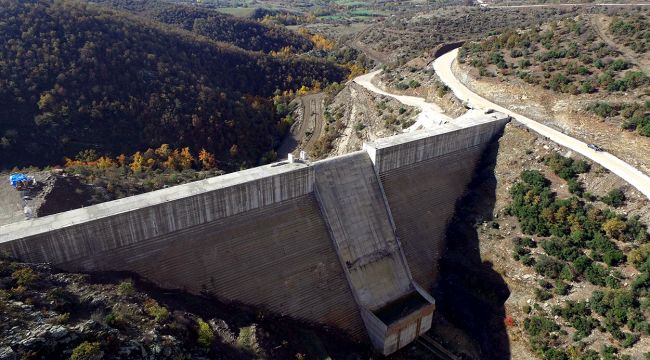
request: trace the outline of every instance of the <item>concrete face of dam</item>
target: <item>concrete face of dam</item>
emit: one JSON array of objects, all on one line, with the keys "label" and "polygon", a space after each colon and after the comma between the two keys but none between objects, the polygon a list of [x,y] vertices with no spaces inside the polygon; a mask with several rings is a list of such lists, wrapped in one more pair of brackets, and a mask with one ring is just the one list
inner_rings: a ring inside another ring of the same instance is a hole
[{"label": "concrete face of dam", "polygon": [[183,289],[193,293],[208,292],[226,301],[236,301],[263,307],[273,312],[341,328],[359,340],[369,339],[381,353],[390,354],[430,328],[435,302],[427,292],[433,285],[437,276],[437,262],[444,249],[445,231],[457,201],[463,193],[485,148],[501,131],[509,120],[504,114],[472,112],[435,129],[399,135],[365,144],[363,151],[312,163],[281,162],[41,218],[0,227],[0,250],[26,262],[48,262],[68,271],[134,271],[163,287]]}]

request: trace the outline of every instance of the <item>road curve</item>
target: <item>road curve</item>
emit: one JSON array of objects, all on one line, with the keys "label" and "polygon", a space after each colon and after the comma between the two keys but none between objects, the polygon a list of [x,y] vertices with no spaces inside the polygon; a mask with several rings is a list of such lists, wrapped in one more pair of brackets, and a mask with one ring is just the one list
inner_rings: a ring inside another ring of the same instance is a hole
[{"label": "road curve", "polygon": [[515,113],[505,108],[493,103],[470,90],[458,80],[452,71],[452,65],[457,56],[458,48],[437,58],[434,62],[433,66],[436,73],[461,101],[466,101],[470,107],[482,109],[493,109],[511,116],[532,130],[563,146],[579,153],[599,164],[626,181],[637,189],[650,199],[650,178],[629,164],[607,152],[597,152],[589,148],[587,144],[524,116]]},{"label": "road curve", "polygon": [[407,129],[405,131],[409,132],[423,128],[428,129],[452,120],[449,116],[443,114],[443,110],[437,105],[433,103],[427,102],[423,98],[411,96],[398,95],[389,93],[375,86],[371,81],[377,74],[381,73],[382,69],[363,75],[356,77],[353,81],[372,92],[393,98],[405,105],[416,107],[420,109],[421,111],[417,118],[415,123]]}]

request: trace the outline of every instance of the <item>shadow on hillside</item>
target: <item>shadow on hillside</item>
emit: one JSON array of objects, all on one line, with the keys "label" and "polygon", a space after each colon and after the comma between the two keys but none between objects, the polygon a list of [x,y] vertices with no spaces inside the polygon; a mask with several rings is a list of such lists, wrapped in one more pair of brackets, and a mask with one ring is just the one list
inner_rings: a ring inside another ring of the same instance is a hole
[{"label": "shadow on hillside", "polygon": [[440,274],[439,281],[433,292],[436,299],[437,309],[444,321],[459,330],[476,349],[464,353],[472,358],[477,357],[481,359],[509,359],[511,354],[508,335],[504,321],[505,315],[504,303],[511,294],[502,276],[494,270],[491,263],[481,259],[477,229],[474,225],[492,219],[496,197],[496,180],[494,172],[499,144],[495,140],[484,154],[477,168],[478,169],[466,193],[457,204],[455,214],[449,225],[446,236],[447,241],[445,253],[440,263]]},{"label": "shadow on hillside", "polygon": [[97,272],[89,274],[92,283],[109,284],[118,284],[127,279],[133,280],[136,290],[155,300],[170,310],[172,325],[165,325],[161,331],[181,325],[190,328],[190,334],[178,339],[190,345],[196,342],[196,329],[192,329],[189,319],[198,316],[207,322],[212,319],[220,323],[219,328],[224,332],[216,333],[209,357],[215,356],[220,359],[258,359],[262,356],[248,346],[239,346],[242,341],[246,343],[246,339],[241,338],[240,329],[254,325],[256,329],[256,342],[260,352],[271,358],[284,359],[294,358],[298,352],[308,358],[346,358],[349,354],[366,359],[370,354],[369,349],[363,344],[353,342],[341,330],[299,320],[269,312],[264,309],[235,302],[224,302],[211,294],[205,293],[199,295],[180,290],[162,288],[135,273],[125,272]]}]

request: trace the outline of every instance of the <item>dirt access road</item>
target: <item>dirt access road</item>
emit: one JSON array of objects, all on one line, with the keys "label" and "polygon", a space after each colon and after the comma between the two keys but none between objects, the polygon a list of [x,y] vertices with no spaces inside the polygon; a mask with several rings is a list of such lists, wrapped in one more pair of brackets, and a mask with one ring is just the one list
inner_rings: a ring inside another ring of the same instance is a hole
[{"label": "dirt access road", "polygon": [[391,97],[406,105],[416,107],[421,111],[417,118],[415,123],[403,131],[408,132],[423,129],[429,129],[438,125],[448,122],[452,120],[449,116],[445,115],[443,110],[437,105],[433,103],[427,102],[422,98],[411,96],[398,95],[389,93],[379,88],[370,81],[383,70],[378,70],[367,74],[356,77],[353,81],[362,86],[368,90],[381,95]]},{"label": "dirt access road", "polygon": [[286,136],[278,150],[278,159],[286,158],[289,153],[294,153],[301,150],[308,151],[313,147],[320,137],[324,127],[324,103],[326,95],[324,92],[306,95],[300,98],[300,106],[303,113],[302,120],[293,127],[288,135]]},{"label": "dirt access road", "polygon": [[647,74],[650,74],[650,56],[643,54],[637,54],[632,50],[624,46],[619,44],[613,39],[609,33],[609,26],[612,20],[602,15],[596,15],[591,18],[592,26],[600,38],[611,47],[619,52],[629,61],[637,65],[641,70]]},{"label": "dirt access road", "polygon": [[453,92],[457,98],[468,103],[470,107],[480,109],[493,109],[508,114],[532,130],[567,148],[571,149],[587,157],[622,178],[637,189],[650,199],[650,177],[642,173],[642,172],[611,154],[606,152],[597,152],[589,148],[587,144],[524,116],[515,113],[484,98],[468,89],[455,75],[452,70],[452,65],[458,55],[458,48],[441,56],[434,61],[433,66],[436,73],[440,78]]}]

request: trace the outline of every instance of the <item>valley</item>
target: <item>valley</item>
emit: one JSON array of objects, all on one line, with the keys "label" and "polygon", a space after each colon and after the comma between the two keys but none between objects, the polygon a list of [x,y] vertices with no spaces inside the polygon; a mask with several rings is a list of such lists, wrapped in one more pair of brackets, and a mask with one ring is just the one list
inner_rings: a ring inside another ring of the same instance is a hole
[{"label": "valley", "polygon": [[[442,234],[438,261],[431,264],[436,277],[428,291],[437,302],[428,336],[453,358],[490,359],[644,359],[650,356],[648,257],[650,174],[648,46],[650,7],[645,4],[543,4],[532,1],[430,1],[386,2],[220,1],[95,0],[90,3],[0,0],[0,37],[8,40],[0,45],[0,162],[5,174],[18,171],[37,176],[44,185],[28,195],[37,217],[88,206],[189,183],[204,181],[262,165],[283,166],[289,154],[307,153],[306,165],[364,150],[364,144],[400,134],[420,134],[454,122],[466,112],[487,115],[495,110],[514,118],[484,151]],[[68,358],[84,351],[107,358],[140,347],[143,354],[176,359],[181,352],[204,358],[375,358],[379,354],[365,342],[346,338],[345,331],[303,321],[245,304],[233,304],[212,293],[172,294],[134,273],[81,275],[7,258],[0,263],[0,314],[15,324],[41,328],[46,346],[22,343],[29,335],[1,325],[0,356]],[[0,225],[23,221],[23,199],[7,184],[1,184]],[[427,346],[414,342],[387,357],[394,359],[432,358]],[[56,341],[52,333],[65,328],[69,345]],[[440,220],[435,213],[426,213],[431,223]],[[69,308],[78,303],[88,314]],[[112,334],[113,342],[103,340],[103,334]],[[90,302],[88,292],[102,300]],[[422,177],[421,184],[438,180]]]}]

